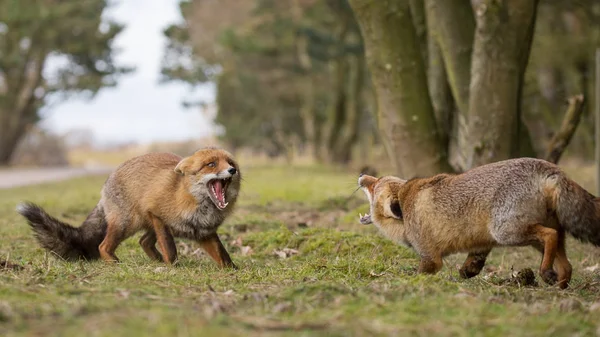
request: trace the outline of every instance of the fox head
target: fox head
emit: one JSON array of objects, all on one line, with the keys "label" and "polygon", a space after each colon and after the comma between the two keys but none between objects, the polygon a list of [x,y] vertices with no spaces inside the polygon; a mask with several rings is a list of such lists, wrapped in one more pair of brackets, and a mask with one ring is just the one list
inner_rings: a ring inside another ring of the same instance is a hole
[{"label": "fox head", "polygon": [[241,173],[238,165],[230,153],[224,150],[215,148],[206,148],[197,151],[193,155],[183,158],[176,166],[174,171],[185,179],[189,184],[190,193],[198,199],[202,199],[208,195],[212,202],[219,210],[223,210],[236,201],[240,187]]},{"label": "fox head", "polygon": [[391,220],[395,222],[403,220],[403,215],[398,193],[400,189],[406,182],[406,180],[391,176],[386,176],[379,178],[361,174],[358,180],[358,185],[364,192],[369,200],[370,208],[370,213],[365,215],[361,215],[359,219],[362,224],[369,224],[373,223],[377,226],[384,224]]}]

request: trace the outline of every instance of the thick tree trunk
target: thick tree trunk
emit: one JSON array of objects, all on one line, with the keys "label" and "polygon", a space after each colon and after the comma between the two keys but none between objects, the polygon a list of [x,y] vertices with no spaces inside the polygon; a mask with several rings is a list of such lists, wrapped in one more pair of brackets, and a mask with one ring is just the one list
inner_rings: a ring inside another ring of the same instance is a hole
[{"label": "thick tree trunk", "polygon": [[425,0],[428,22],[432,37],[437,43],[443,58],[447,78],[456,107],[455,113],[452,117],[452,127],[449,131],[448,143],[449,161],[455,170],[461,170],[465,168],[466,156],[460,144],[468,143],[468,121],[467,117],[469,106],[469,98],[471,74],[471,61],[475,28],[475,20],[473,10],[469,0],[449,0],[445,1]]},{"label": "thick tree trunk", "polygon": [[450,169],[447,163],[445,150],[438,133],[433,110],[429,97],[424,65],[416,35],[408,2],[387,0],[351,0],[350,3],[355,13],[361,29],[365,43],[367,61],[376,90],[379,114],[379,125],[387,141],[386,147],[398,175],[405,177],[429,175]]},{"label": "thick tree trunk", "polygon": [[425,64],[427,64],[428,56],[428,36],[426,16],[425,7],[425,0],[410,0],[410,4],[411,14],[417,37],[421,50],[421,54]]},{"label": "thick tree trunk", "polygon": [[513,132],[519,121],[518,117],[521,74],[523,59],[529,53],[530,41],[529,30],[534,23],[537,0],[488,0],[481,2],[476,9],[477,17],[477,27],[475,35],[471,75],[471,87],[468,118],[469,142],[460,145],[467,156],[466,168],[510,158],[513,151],[515,138]]},{"label": "thick tree trunk", "polygon": [[473,11],[469,0],[446,0],[442,1],[434,0],[426,0],[427,12],[429,19],[436,21],[429,24],[435,23],[435,28],[432,34],[440,46],[445,62],[449,81],[456,104],[461,115],[466,115],[468,111],[471,70],[471,60],[475,27],[475,20]]},{"label": "thick tree trunk", "polygon": [[454,112],[455,106],[448,80],[446,69],[441,49],[438,42],[434,37],[436,33],[437,26],[435,20],[428,16],[427,19],[428,44],[427,61],[428,61],[427,72],[428,85],[431,101],[433,107],[440,138],[445,147],[449,147],[450,137],[454,123],[453,121],[455,116]]}]

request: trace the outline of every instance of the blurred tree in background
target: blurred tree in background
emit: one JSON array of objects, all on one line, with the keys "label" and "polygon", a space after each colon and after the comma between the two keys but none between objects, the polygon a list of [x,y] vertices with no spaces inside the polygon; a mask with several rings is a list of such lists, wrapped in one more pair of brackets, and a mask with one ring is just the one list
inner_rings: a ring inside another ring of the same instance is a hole
[{"label": "blurred tree in background", "polygon": [[92,96],[104,87],[115,85],[119,75],[131,70],[114,64],[112,42],[124,27],[101,17],[108,4],[108,0],[38,0],[32,1],[0,0],[0,165],[7,163],[28,127],[40,120],[39,112],[48,102],[48,98],[52,96],[63,99],[74,93],[82,93]]},{"label": "blurred tree in background", "polygon": [[344,163],[350,161],[352,150],[362,135],[373,137],[374,129],[370,123],[368,77],[366,73],[361,35],[351,9],[346,1],[340,0],[317,1],[313,0],[280,1],[276,0],[234,1],[197,0],[181,2],[181,10],[186,22],[167,28],[165,33],[169,41],[163,64],[164,80],[180,80],[193,84],[211,81],[216,83],[218,112],[216,121],[225,127],[224,139],[234,148],[245,147],[260,148],[274,155],[283,154],[290,156],[293,149],[300,149],[322,159],[327,156],[337,162]]},{"label": "blurred tree in background", "polygon": [[[561,1],[555,0],[376,0],[218,0],[185,0],[179,4],[185,21],[164,30],[169,40],[163,63],[164,80],[182,80],[193,85],[209,82],[215,83],[217,94],[217,122],[225,128],[223,139],[234,148],[248,147],[262,149],[275,155],[289,154],[294,148],[312,154],[316,159],[346,163],[360,152],[363,163],[370,159],[364,156],[380,138],[398,174],[408,177],[452,170],[464,170],[476,165],[517,156],[542,156],[551,135],[558,127],[566,109],[565,99],[574,94],[583,93],[592,107],[593,51],[600,43],[600,0]],[[573,142],[572,153],[589,156],[593,147],[591,123],[583,123]],[[592,118],[586,109],[584,121]]]}]

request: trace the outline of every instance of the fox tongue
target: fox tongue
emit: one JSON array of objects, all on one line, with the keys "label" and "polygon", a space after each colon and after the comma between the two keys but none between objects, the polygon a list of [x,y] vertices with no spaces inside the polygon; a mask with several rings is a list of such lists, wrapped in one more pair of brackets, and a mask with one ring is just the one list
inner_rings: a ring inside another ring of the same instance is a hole
[{"label": "fox tongue", "polygon": [[225,197],[223,189],[223,185],[221,180],[217,180],[214,182],[215,196],[220,203],[225,203]]}]

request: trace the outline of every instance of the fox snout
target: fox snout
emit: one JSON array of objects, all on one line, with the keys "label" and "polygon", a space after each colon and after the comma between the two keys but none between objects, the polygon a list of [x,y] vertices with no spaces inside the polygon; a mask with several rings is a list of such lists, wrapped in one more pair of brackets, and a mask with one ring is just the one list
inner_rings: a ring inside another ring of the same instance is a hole
[{"label": "fox snout", "polygon": [[375,177],[367,175],[361,173],[359,176],[358,181],[358,185],[360,188],[364,188],[371,189],[377,180]]},{"label": "fox snout", "polygon": [[[373,203],[373,198],[374,186],[378,179],[372,176],[367,175],[360,173],[358,180],[358,185],[364,192],[369,200],[369,204]],[[359,222],[362,224],[367,225],[372,223],[371,216],[370,214],[359,214]]]}]

